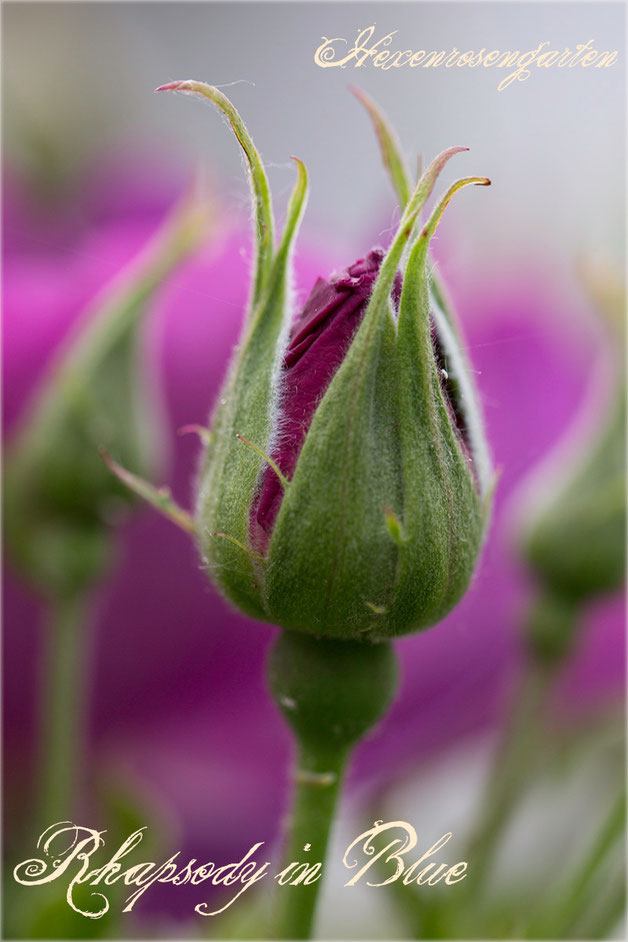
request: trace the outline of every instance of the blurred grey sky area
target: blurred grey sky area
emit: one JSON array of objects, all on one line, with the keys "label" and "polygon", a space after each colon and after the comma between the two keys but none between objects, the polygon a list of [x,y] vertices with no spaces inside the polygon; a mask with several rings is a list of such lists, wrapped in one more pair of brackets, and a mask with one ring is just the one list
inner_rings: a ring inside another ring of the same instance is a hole
[{"label": "blurred grey sky area", "polygon": [[[324,233],[331,242],[384,240],[395,219],[393,198],[366,113],[348,90],[353,82],[369,93],[388,112],[413,166],[420,151],[428,159],[450,145],[463,144],[472,149],[450,161],[440,187],[463,175],[489,175],[492,189],[463,191],[449,208],[442,227],[466,264],[497,253],[513,260],[526,252],[545,258],[549,265],[566,266],[580,253],[596,250],[621,263],[624,256],[625,196],[625,5],[620,2],[470,2],[94,3],[5,3],[3,7],[5,159],[25,178],[54,185],[84,173],[91,162],[127,148],[144,153],[144,160],[207,168],[230,207],[246,206],[248,191],[234,139],[213,110],[190,97],[153,94],[154,87],[176,79],[197,78],[222,87],[236,104],[269,168],[271,184],[281,207],[294,181],[293,153],[307,163],[311,186],[305,233]],[[547,50],[564,50],[592,40],[597,50],[618,50],[614,65],[600,68],[532,68],[528,79],[497,90],[505,71],[492,68],[402,68],[383,71],[372,66],[320,69],[313,57],[323,37],[346,39],[348,49],[360,30],[374,25],[374,39],[396,30],[390,49],[531,51],[547,40]]]}]

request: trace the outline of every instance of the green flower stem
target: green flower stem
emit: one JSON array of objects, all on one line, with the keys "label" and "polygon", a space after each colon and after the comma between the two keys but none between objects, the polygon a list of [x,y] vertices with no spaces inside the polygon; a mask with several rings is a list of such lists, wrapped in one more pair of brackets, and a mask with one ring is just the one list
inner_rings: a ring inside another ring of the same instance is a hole
[{"label": "green flower stem", "polygon": [[326,853],[345,766],[352,749],[387,710],[396,689],[397,667],[392,645],[322,639],[286,630],[280,634],[271,652],[269,663],[269,684],[274,699],[294,733],[298,746],[295,796],[283,873],[294,862],[311,865],[320,864],[308,878],[303,867],[295,868],[294,880],[301,873],[304,881],[292,885],[289,873],[277,890],[276,937],[283,939],[308,939],[312,932],[317,898],[324,876]]},{"label": "green flower stem", "polygon": [[85,622],[87,603],[85,592],[70,595],[49,600],[49,616],[46,624],[44,682],[42,703],[40,793],[38,813],[41,825],[45,827],[62,820],[70,820],[76,808],[81,770],[80,757],[82,753],[84,734],[84,662]]},{"label": "green flower stem", "polygon": [[[576,871],[564,894],[562,901],[550,924],[543,927],[546,938],[575,938],[579,922],[585,917],[599,889],[597,883],[600,873],[608,863],[609,856],[617,846],[625,831],[626,813],[626,794],[623,788],[610,809],[580,866]],[[625,886],[623,881],[624,897],[625,902]],[[618,853],[619,860],[622,853]]]},{"label": "green flower stem", "polygon": [[530,774],[535,765],[546,701],[554,676],[553,665],[530,659],[526,665],[507,720],[484,794],[478,822],[472,835],[466,857],[469,862],[469,872],[466,889],[467,895],[472,891],[476,892],[482,886],[489,872],[503,832],[530,779]]},{"label": "green flower stem", "polygon": [[599,904],[595,915],[590,918],[585,922],[579,923],[573,938],[602,939],[607,939],[610,933],[619,928],[626,909],[626,882],[623,874],[615,880],[610,885]]},{"label": "green flower stem", "polygon": [[[327,754],[303,747],[300,752],[296,776],[293,816],[290,825],[290,840],[284,860],[284,868],[296,861],[311,864],[325,861],[329,837],[348,755],[346,748]],[[307,939],[311,936],[316,903],[323,877],[323,873],[315,882],[284,886],[280,891],[278,919],[279,939]]]},{"label": "green flower stem", "polygon": [[532,604],[526,614],[523,626],[528,655],[510,713],[503,731],[475,830],[472,835],[468,850],[469,876],[466,882],[466,893],[475,892],[482,886],[490,869],[503,832],[528,783],[536,762],[542,738],[544,714],[548,698],[558,671],[571,651],[579,622],[580,606],[545,589]]}]

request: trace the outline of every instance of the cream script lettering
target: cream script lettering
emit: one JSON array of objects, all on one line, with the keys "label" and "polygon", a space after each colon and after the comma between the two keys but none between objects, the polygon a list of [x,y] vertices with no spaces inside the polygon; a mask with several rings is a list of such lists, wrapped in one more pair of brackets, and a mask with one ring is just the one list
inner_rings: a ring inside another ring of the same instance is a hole
[{"label": "cream script lettering", "polygon": [[389,49],[399,30],[392,30],[377,39],[374,25],[359,30],[353,45],[343,37],[321,37],[322,41],[314,53],[314,63],[321,68],[357,68],[369,65],[382,71],[408,66],[409,68],[464,67],[475,69],[481,67],[508,70],[497,86],[499,92],[518,82],[524,82],[530,77],[532,65],[538,68],[606,68],[615,64],[618,57],[618,50],[595,50],[593,38],[576,46],[573,50],[567,47],[552,49],[550,41],[543,41],[534,49],[528,51],[514,50],[501,51],[484,47],[477,51],[453,48],[449,50],[427,49]]},{"label": "cream script lettering", "polygon": [[[449,885],[458,882],[466,877],[467,862],[461,861],[451,866],[431,859],[448,843],[452,836],[451,831],[445,834],[411,864],[405,860],[406,856],[416,848],[418,840],[417,832],[412,825],[402,821],[388,822],[377,821],[371,828],[360,835],[351,843],[345,852],[343,862],[347,869],[360,868],[344,886],[354,886],[377,864],[375,871],[378,877],[377,883],[366,879],[367,886],[376,887],[388,885],[400,879],[403,884],[434,885],[442,881]],[[389,832],[379,848],[374,841],[386,832]]]},{"label": "cream script lettering", "polygon": [[179,851],[160,864],[148,861],[125,868],[121,861],[141,843],[146,828],[136,830],[104,864],[89,870],[94,855],[104,845],[103,832],[61,821],[49,828],[40,837],[36,846],[44,856],[23,861],[14,868],[13,874],[16,881],[25,886],[49,883],[64,877],[68,880],[66,898],[69,905],[75,912],[92,919],[99,919],[109,910],[109,901],[105,893],[97,892],[91,894],[96,904],[93,909],[80,909],[74,898],[74,887],[80,884],[105,887],[118,883],[138,888],[125,899],[124,912],[130,912],[137,901],[154,883],[171,883],[175,885],[209,883],[214,886],[239,887],[220,908],[212,909],[203,901],[194,908],[202,916],[216,915],[225,911],[248,889],[266,875],[271,862],[260,864],[252,859],[264,842],[254,844],[238,862],[220,866],[213,863],[200,864],[195,858],[182,867],[179,861]]},{"label": "cream script lettering", "polygon": [[[59,822],[43,832],[37,841],[37,855],[18,864],[13,871],[14,880],[25,887],[57,882],[69,905],[76,913],[91,919],[99,919],[109,911],[110,903],[106,889],[115,885],[130,888],[121,910],[127,914],[152,886],[159,883],[175,886],[208,884],[224,888],[224,895],[211,904],[201,900],[193,907],[200,916],[212,916],[223,913],[251,887],[269,875],[271,865],[269,861],[260,862],[256,857],[264,846],[263,842],[254,843],[238,861],[222,865],[212,862],[201,863],[194,857],[183,864],[179,850],[163,861],[132,861],[131,856],[141,845],[146,832],[146,827],[137,828],[112,854],[104,854],[105,832],[67,822]],[[431,886],[441,882],[450,885],[465,878],[467,866],[466,861],[450,865],[436,859],[453,835],[449,832],[421,854],[416,851],[418,841],[417,832],[411,824],[401,821],[386,822],[376,821],[371,828],[358,836],[348,847],[343,857],[344,867],[356,871],[345,886],[353,886],[363,879],[367,886],[380,887],[396,881]],[[289,893],[292,887],[316,883],[323,876],[323,864],[306,855],[312,845],[306,844],[303,849],[307,858],[292,861],[274,874],[275,883]],[[82,885],[94,888],[87,898],[75,890]]]}]

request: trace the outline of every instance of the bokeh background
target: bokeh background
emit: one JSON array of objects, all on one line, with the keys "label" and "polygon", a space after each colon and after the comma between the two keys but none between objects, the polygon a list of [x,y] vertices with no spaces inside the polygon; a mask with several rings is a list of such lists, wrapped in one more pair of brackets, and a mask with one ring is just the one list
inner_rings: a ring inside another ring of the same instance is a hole
[{"label": "bokeh background", "polygon": [[[320,937],[402,938],[408,930],[389,899],[366,891],[357,906],[342,893],[342,847],[376,815],[412,821],[426,841],[452,829],[460,851],[490,770],[490,758],[521,667],[520,621],[532,583],[513,548],[512,524],[517,488],[578,415],[609,356],[607,338],[581,276],[590,259],[601,260],[622,280],[625,251],[625,9],[622,3],[4,3],[3,7],[4,417],[8,437],[18,428],[29,395],[83,309],[131,261],[199,170],[213,207],[207,240],[158,291],[147,322],[147,350],[159,381],[166,459],[162,474],[182,504],[189,507],[198,445],[176,429],[205,421],[238,334],[248,290],[250,248],[248,188],[236,144],[215,111],[190,98],[152,94],[155,87],[176,79],[197,78],[219,86],[235,101],[264,159],[280,215],[294,179],[293,153],[307,164],[312,189],[296,255],[295,292],[303,301],[316,277],[338,270],[389,238],[398,215],[368,119],[348,88],[355,82],[389,114],[411,162],[457,143],[471,148],[448,167],[443,185],[459,175],[488,175],[493,188],[464,192],[448,209],[435,242],[435,259],[457,305],[481,394],[491,448],[501,473],[491,534],[468,596],[440,627],[399,642],[403,681],[397,703],[352,763],[317,931]],[[94,596],[83,669],[89,746],[85,766],[85,809],[94,809],[103,781],[127,790],[166,847],[198,858],[229,862],[258,840],[276,846],[289,798],[290,739],[265,691],[263,661],[274,630],[234,615],[206,582],[190,541],[149,510],[140,510],[120,535],[114,572]],[[512,823],[492,883],[535,901],[562,861],[593,834],[623,770],[624,617],[622,597],[600,597],[587,610],[577,646],[558,679],[547,722],[558,730],[558,743],[578,743],[538,784]],[[8,561],[4,600],[5,853],[8,867],[29,854],[36,837],[28,818],[36,792],[44,624],[41,605]],[[607,69],[534,69],[527,81],[496,90],[503,73],[492,69],[319,69],[312,58],[323,36],[348,38],[375,22],[378,36],[396,28],[395,48],[530,50],[546,39],[558,50],[594,39],[596,48],[619,50],[618,63]],[[191,920],[196,893],[172,887],[147,893],[134,914],[109,930],[116,938],[215,935],[223,930]],[[24,907],[34,891],[20,888]],[[607,933],[622,932],[617,918]]]}]

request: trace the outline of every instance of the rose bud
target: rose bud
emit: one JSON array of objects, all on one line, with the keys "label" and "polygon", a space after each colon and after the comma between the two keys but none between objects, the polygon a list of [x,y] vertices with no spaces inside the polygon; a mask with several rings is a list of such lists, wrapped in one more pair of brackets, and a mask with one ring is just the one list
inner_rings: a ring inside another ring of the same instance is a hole
[{"label": "rose bud", "polygon": [[135,495],[109,472],[98,451],[106,448],[124,462],[148,474],[154,467],[158,449],[156,434],[158,418],[138,332],[153,295],[169,272],[197,246],[207,223],[207,207],[200,208],[197,200],[188,195],[142,254],[83,315],[78,326],[40,384],[8,448],[4,482],[6,536],[9,551],[24,577],[40,592],[57,596],[69,595],[92,583],[106,566],[111,544],[110,529],[135,499]]},{"label": "rose bud", "polygon": [[329,281],[319,280],[291,330],[287,286],[289,254],[306,197],[306,170],[297,160],[298,176],[279,247],[274,247],[272,210],[264,167],[239,115],[219,90],[195,81],[173,82],[164,89],[202,94],[226,114],[245,153],[253,188],[257,254],[249,314],[210,427],[210,438],[201,469],[196,505],[196,531],[206,570],[224,595],[251,616],[285,627],[332,638],[380,640],[425,627],[441,619],[461,598],[474,571],[486,523],[492,474],[468,367],[452,320],[441,301],[431,302],[426,261],[429,243],[448,201],[465,183],[489,184],[485,178],[466,178],[452,185],[423,228],[417,219],[446,161],[463,148],[450,148],[434,160],[411,193],[389,251],[375,250]]},{"label": "rose bud", "polygon": [[547,656],[557,656],[569,649],[573,642],[581,608],[593,598],[619,591],[625,583],[626,553],[626,391],[623,324],[625,305],[621,282],[612,270],[605,270],[600,277],[586,261],[582,268],[587,287],[607,329],[608,349],[601,350],[597,369],[593,374],[588,396],[563,438],[523,484],[513,506],[514,522],[519,551],[535,579],[539,597],[529,628],[536,649]]},{"label": "rose bud", "polygon": [[578,602],[598,595],[611,593],[621,588],[625,578],[625,552],[626,494],[625,490],[626,434],[625,388],[621,387],[615,402],[610,405],[608,416],[594,440],[583,446],[580,455],[572,458],[559,487],[540,506],[542,513],[529,520],[523,545],[525,558],[535,573],[557,593]]}]

